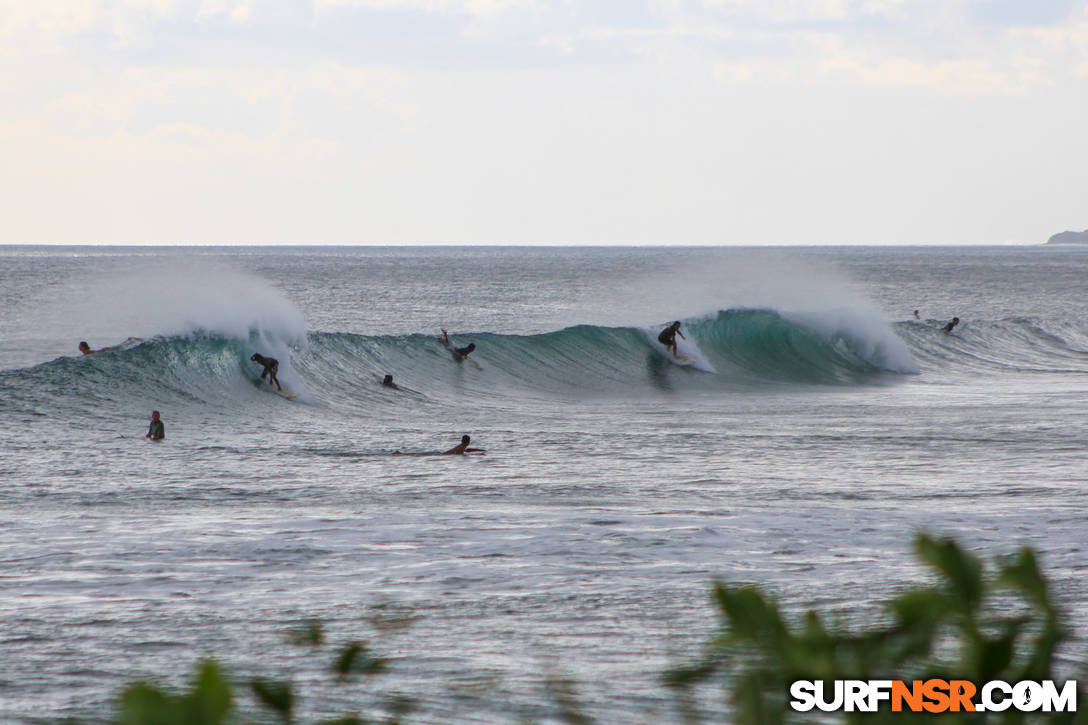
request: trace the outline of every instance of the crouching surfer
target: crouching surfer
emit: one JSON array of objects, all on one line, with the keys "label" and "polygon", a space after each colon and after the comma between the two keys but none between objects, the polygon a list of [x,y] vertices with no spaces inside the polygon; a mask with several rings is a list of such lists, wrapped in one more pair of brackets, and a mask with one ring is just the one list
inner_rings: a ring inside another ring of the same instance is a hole
[{"label": "crouching surfer", "polygon": [[165,433],[164,424],[161,420],[160,412],[156,410],[152,412],[149,428],[145,438],[155,441],[162,441],[165,437]]},{"label": "crouching surfer", "polygon": [[274,358],[262,356],[260,353],[255,353],[251,356],[250,360],[256,362],[263,366],[263,370],[261,374],[261,379],[265,379],[267,375],[269,385],[275,384],[278,390],[282,392],[283,389],[279,382],[277,377],[278,369],[278,361]]},{"label": "crouching surfer", "polygon": [[678,350],[678,345],[675,338],[677,334],[686,341],[686,337],[680,332],[681,322],[675,321],[658,335],[658,341],[669,350],[671,350],[673,357],[679,359]]}]

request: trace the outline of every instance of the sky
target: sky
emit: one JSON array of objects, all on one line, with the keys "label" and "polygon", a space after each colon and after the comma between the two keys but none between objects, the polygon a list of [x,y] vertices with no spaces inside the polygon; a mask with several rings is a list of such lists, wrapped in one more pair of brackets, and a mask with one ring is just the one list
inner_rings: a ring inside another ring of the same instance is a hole
[{"label": "sky", "polygon": [[265,244],[974,244],[1043,242],[1056,231],[1088,228],[1088,0],[33,0],[0,0],[0,243]]}]

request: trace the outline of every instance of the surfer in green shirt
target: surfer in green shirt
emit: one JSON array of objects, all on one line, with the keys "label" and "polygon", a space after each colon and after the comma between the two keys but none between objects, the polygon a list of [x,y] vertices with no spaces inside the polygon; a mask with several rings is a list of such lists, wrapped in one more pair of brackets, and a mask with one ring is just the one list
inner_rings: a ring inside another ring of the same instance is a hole
[{"label": "surfer in green shirt", "polygon": [[163,440],[165,437],[164,423],[161,421],[160,412],[156,410],[152,412],[151,422],[150,423],[148,432],[145,437],[152,440]]}]

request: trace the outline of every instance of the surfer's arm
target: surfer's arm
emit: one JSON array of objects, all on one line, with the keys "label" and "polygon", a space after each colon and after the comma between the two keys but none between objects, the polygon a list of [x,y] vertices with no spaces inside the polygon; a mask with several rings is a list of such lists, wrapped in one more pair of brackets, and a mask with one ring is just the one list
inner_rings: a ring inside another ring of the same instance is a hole
[{"label": "surfer's arm", "polygon": [[686,337],[678,330],[677,329],[677,333],[681,338],[686,340]]}]

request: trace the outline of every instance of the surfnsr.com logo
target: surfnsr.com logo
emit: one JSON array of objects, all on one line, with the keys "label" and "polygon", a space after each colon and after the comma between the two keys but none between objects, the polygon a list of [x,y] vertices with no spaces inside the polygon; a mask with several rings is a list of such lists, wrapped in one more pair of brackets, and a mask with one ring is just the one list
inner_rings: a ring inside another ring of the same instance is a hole
[{"label": "surfnsr.com logo", "polygon": [[821,711],[872,712],[887,708],[894,712],[1000,712],[1011,709],[1023,712],[1077,712],[1076,681],[1066,681],[1060,689],[1053,680],[1016,682],[990,681],[980,687],[967,680],[928,679],[911,681],[893,680],[836,680],[832,682],[801,680],[793,682],[790,687],[790,706],[794,711],[807,712],[816,709]]}]

